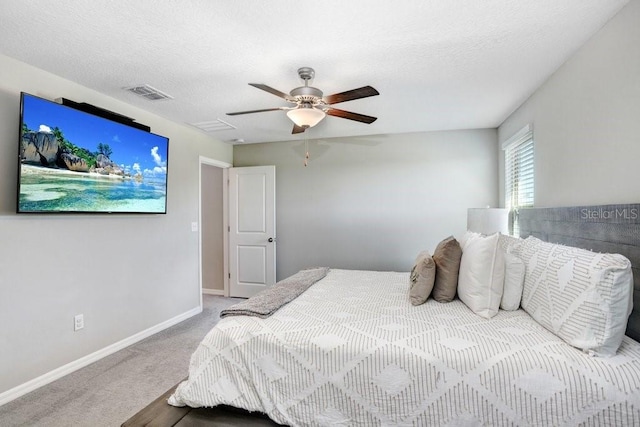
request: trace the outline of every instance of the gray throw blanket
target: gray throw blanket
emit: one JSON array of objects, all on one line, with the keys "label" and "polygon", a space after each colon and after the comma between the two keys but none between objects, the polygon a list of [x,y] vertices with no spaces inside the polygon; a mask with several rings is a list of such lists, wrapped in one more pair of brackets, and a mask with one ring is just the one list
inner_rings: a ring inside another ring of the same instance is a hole
[{"label": "gray throw blanket", "polygon": [[268,317],[280,308],[296,298],[316,282],[325,277],[329,270],[326,266],[325,267],[302,270],[287,278],[280,281],[250,298],[221,311],[220,317],[236,315],[244,315],[253,316],[264,318]]}]

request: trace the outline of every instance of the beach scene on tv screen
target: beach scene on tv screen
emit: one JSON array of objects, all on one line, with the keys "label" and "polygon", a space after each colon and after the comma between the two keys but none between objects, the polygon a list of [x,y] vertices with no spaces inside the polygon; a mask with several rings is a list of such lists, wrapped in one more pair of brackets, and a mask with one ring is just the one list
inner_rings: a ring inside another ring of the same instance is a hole
[{"label": "beach scene on tv screen", "polygon": [[166,207],[168,139],[145,131],[121,124],[36,97],[24,94],[20,148],[20,176],[18,204],[18,212],[102,212],[165,213]]}]

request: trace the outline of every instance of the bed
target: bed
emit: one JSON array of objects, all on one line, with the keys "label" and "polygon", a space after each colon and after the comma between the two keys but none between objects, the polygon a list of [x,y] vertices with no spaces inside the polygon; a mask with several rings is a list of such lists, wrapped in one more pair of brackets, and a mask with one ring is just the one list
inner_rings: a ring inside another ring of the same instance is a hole
[{"label": "bed", "polygon": [[[640,425],[640,344],[628,335],[623,337],[614,357],[594,357],[568,344],[522,309],[498,312],[489,319],[479,316],[458,298],[445,304],[430,299],[416,307],[408,300],[409,273],[342,270],[331,269],[326,276],[269,317],[235,316],[225,317],[209,332],[191,358],[189,379],[178,386],[169,403],[194,407],[226,405],[267,414],[276,423],[291,425]],[[520,214],[521,231],[549,239],[549,234],[560,244],[564,237],[574,244],[581,243],[568,233],[583,233],[583,208],[573,208],[575,212],[541,210]],[[637,248],[636,218],[620,219],[624,230],[617,234],[611,220],[601,215],[600,224],[588,218],[592,230],[605,228],[604,239],[599,233],[588,233],[590,246],[596,241],[627,253],[633,265]],[[637,312],[633,311],[627,332],[637,339]],[[624,209],[639,209],[638,205],[624,205]],[[620,233],[624,242],[617,242]]]}]

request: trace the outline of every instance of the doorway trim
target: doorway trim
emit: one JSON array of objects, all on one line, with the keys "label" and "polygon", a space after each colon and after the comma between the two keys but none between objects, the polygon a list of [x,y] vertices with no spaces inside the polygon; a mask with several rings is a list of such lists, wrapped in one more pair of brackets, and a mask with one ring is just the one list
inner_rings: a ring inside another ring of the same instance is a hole
[{"label": "doorway trim", "polygon": [[[198,248],[199,252],[198,259],[199,288],[200,306],[202,310],[203,304],[203,285],[202,281],[203,277],[202,242],[202,166],[207,165],[217,167],[223,169],[223,239],[223,262],[224,268],[223,272],[224,288],[222,295],[229,296],[229,287],[228,244],[228,170],[232,164],[209,158],[203,156],[199,156],[198,175],[199,173],[198,204]],[[219,293],[208,292],[208,293],[220,295]]]}]

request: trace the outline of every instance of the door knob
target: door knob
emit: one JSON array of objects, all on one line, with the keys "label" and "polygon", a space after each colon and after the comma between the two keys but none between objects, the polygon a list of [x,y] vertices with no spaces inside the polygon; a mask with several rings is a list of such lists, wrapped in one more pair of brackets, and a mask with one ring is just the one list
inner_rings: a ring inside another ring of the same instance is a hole
[{"label": "door knob", "polygon": [[268,240],[269,243],[271,243],[275,241],[277,239],[273,238],[270,237]]}]

